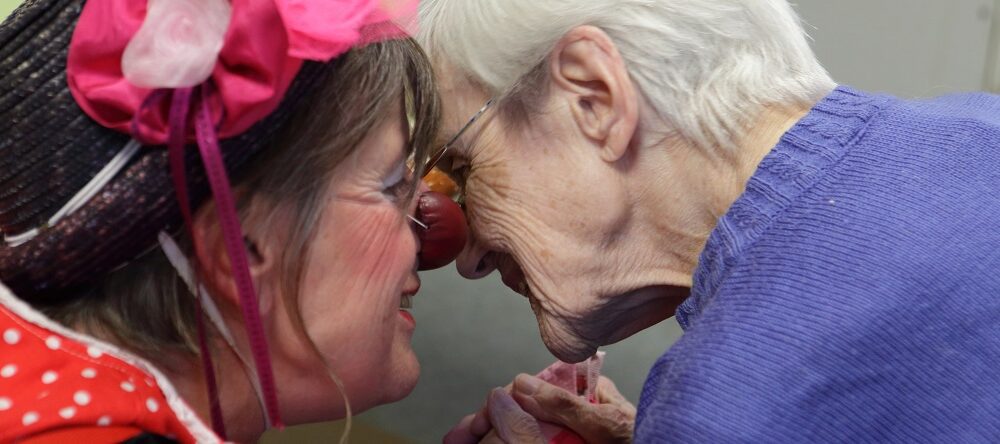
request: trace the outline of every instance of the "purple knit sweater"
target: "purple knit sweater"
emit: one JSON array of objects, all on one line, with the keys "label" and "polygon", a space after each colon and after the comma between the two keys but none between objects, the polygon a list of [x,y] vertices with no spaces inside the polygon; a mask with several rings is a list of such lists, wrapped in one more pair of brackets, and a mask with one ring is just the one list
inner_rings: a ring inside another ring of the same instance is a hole
[{"label": "purple knit sweater", "polygon": [[743,194],[720,221],[701,256],[691,296],[676,313],[686,334],[653,366],[642,393],[636,427],[636,442],[762,443],[779,442],[1000,442],[1000,97],[983,94],[958,95],[923,101],[905,101],[838,87],[785,135],[762,163]]}]

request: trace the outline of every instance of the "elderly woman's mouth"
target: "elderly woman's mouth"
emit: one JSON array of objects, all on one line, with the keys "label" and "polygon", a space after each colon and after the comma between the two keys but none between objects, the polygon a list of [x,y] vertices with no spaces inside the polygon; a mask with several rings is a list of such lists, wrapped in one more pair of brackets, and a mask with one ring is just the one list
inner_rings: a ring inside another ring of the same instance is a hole
[{"label": "elderly woman's mouth", "polygon": [[509,288],[522,296],[529,297],[531,291],[523,271],[514,259],[507,254],[498,260],[498,269],[501,275],[502,282]]}]

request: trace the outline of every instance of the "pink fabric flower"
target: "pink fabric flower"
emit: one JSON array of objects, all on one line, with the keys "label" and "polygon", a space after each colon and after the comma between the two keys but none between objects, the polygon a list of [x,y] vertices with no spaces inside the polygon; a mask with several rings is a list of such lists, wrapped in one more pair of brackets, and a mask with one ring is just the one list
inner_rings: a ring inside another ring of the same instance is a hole
[{"label": "pink fabric flower", "polygon": [[169,88],[192,87],[200,84],[210,76],[223,45],[225,34],[230,22],[231,8],[228,0],[149,0],[148,9],[145,20],[137,33],[126,46],[122,59],[122,68],[125,78],[133,85],[145,88]]},{"label": "pink fabric flower", "polygon": [[[186,86],[202,77],[214,86],[210,104],[222,138],[238,135],[269,114],[277,107],[305,59],[325,61],[340,55],[355,46],[408,35],[416,9],[417,0],[391,0],[383,4],[377,0],[231,0],[230,20],[224,34],[221,49],[216,49],[220,23],[206,23],[217,19],[192,15],[192,3],[202,11],[210,7],[199,4],[205,0],[100,0],[85,3],[71,42],[67,64],[67,79],[72,94],[85,113],[104,126],[126,133],[130,132],[132,121],[153,89]],[[163,144],[167,141],[168,105],[166,101],[144,109],[138,119],[139,134],[133,135],[146,144]],[[209,56],[213,50],[218,54],[209,70]],[[183,50],[161,47],[174,44],[185,45]],[[221,9],[211,17],[222,17]]]},{"label": "pink fabric flower", "polygon": [[342,53],[359,42],[365,42],[367,36],[363,34],[367,26],[389,23],[401,24],[397,29],[405,29],[407,20],[416,15],[416,2],[395,0],[380,2],[376,0],[363,1],[345,0],[278,0],[277,4],[285,25],[290,46],[288,55],[305,59],[326,61]]}]

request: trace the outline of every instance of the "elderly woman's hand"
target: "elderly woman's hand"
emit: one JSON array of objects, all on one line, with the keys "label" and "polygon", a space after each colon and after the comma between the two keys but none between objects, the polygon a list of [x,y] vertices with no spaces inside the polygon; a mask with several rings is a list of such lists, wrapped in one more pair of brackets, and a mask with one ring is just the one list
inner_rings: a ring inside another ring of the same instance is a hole
[{"label": "elderly woman's hand", "polygon": [[584,398],[530,375],[522,374],[517,377],[513,384],[503,389],[494,389],[489,395],[486,406],[478,412],[467,416],[444,437],[444,444],[505,443],[546,443],[540,421],[564,427],[576,433],[587,443],[631,443],[636,409],[618,390],[612,381],[604,376],[600,377],[597,387],[598,404],[591,404]]}]

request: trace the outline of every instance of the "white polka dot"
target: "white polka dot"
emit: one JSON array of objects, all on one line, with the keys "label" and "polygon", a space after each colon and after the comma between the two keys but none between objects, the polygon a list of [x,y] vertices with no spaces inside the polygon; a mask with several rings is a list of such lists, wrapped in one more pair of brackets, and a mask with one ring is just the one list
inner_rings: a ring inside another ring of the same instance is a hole
[{"label": "white polka dot", "polygon": [[149,411],[154,413],[158,411],[159,407],[159,406],[156,400],[151,398],[147,398],[146,405]]},{"label": "white polka dot", "polygon": [[81,376],[88,379],[92,379],[96,377],[96,370],[92,368],[86,368],[81,372]]},{"label": "white polka dot", "polygon": [[111,417],[107,415],[100,417],[97,422],[98,427],[99,426],[107,426],[111,424]]},{"label": "white polka dot", "polygon": [[84,406],[90,403],[91,399],[90,394],[86,391],[80,390],[75,393],[73,397],[75,403],[79,405]]},{"label": "white polka dot", "polygon": [[87,349],[87,354],[91,357],[95,359],[100,358],[103,354],[103,352],[99,349],[98,348],[93,346],[89,346]]},{"label": "white polka dot", "polygon": [[50,384],[54,382],[58,379],[58,374],[54,371],[46,371],[42,376],[42,382],[45,384]]},{"label": "white polka dot", "polygon": [[27,426],[33,424],[39,420],[39,414],[36,412],[28,412],[23,415],[22,420],[22,425]]},{"label": "white polka dot", "polygon": [[76,408],[72,406],[70,406],[59,410],[59,416],[65,419],[69,419],[73,417],[74,416],[76,412]]},{"label": "white polka dot", "polygon": [[4,341],[8,344],[11,345],[17,344],[20,340],[21,336],[20,332],[15,329],[11,328],[4,331],[3,336]]},{"label": "white polka dot", "polygon": [[53,336],[49,336],[45,341],[46,346],[50,349],[55,350],[59,348],[61,344],[61,340],[57,337]]},{"label": "white polka dot", "polygon": [[13,364],[8,364],[1,368],[0,369],[0,376],[5,378],[9,378],[15,375],[17,371],[17,366]]},{"label": "white polka dot", "polygon": [[12,402],[10,398],[4,397],[0,397],[0,411],[2,411],[9,410],[12,406]]},{"label": "white polka dot", "polygon": [[135,389],[135,385],[128,381],[125,381],[120,384],[121,389],[127,392],[133,392]]}]

